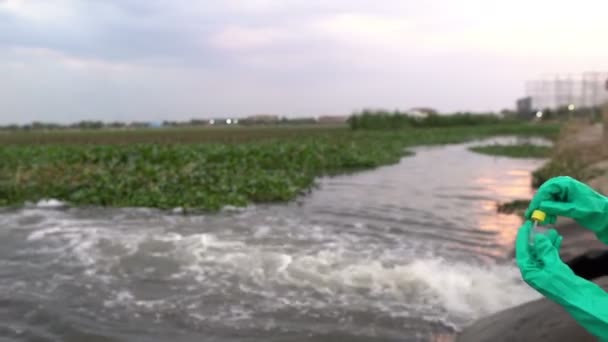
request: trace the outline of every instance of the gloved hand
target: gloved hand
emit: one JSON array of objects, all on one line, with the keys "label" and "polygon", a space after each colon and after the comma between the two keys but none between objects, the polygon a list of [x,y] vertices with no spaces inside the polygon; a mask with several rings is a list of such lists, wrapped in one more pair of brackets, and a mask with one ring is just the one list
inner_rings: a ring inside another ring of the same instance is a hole
[{"label": "gloved hand", "polygon": [[580,225],[594,232],[598,239],[608,245],[608,198],[600,194],[587,185],[570,177],[564,176],[559,176],[551,179],[545,182],[538,190],[531,202],[525,214],[526,219],[530,219],[532,212],[537,209],[544,211],[547,215],[547,223],[554,223],[557,215],[572,218]]},{"label": "gloved hand", "polygon": [[579,277],[561,260],[559,253],[562,237],[553,229],[549,230],[544,234],[537,234],[533,244],[529,245],[529,237],[532,226],[532,221],[526,221],[519,229],[516,240],[516,262],[521,272],[522,278],[526,283],[549,299],[560,305],[582,326],[593,335],[604,340],[608,340],[608,294],[596,284]]}]

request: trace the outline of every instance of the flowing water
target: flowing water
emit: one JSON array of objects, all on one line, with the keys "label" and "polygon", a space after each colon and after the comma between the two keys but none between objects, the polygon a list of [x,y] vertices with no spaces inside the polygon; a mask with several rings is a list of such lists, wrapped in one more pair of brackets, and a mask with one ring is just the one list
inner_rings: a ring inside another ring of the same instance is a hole
[{"label": "flowing water", "polygon": [[53,200],[0,212],[0,341],[415,341],[447,341],[453,333],[476,318],[539,297],[522,282],[511,257],[513,240],[520,223],[519,217],[496,214],[495,202],[530,197],[530,172],[542,164],[539,160],[499,158],[475,154],[466,150],[470,144],[417,148],[415,156],[405,158],[398,164],[364,172],[319,180],[319,187],[291,204],[229,209],[215,215],[187,215],[144,209],[68,208]]}]

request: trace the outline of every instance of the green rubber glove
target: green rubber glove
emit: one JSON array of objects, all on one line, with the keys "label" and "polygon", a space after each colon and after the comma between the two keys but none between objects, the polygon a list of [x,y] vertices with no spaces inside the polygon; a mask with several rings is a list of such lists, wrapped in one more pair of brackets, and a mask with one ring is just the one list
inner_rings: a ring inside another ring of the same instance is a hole
[{"label": "green rubber glove", "polygon": [[598,239],[608,245],[608,198],[597,192],[587,185],[570,177],[564,176],[559,176],[551,179],[545,182],[538,190],[531,202],[525,214],[526,219],[530,219],[532,212],[537,209],[544,211],[547,215],[547,223],[554,223],[557,215],[572,218],[580,225],[594,232]]},{"label": "green rubber glove", "polygon": [[532,221],[526,221],[519,229],[516,240],[516,262],[521,272],[522,278],[526,283],[549,299],[560,305],[583,327],[593,335],[603,340],[608,340],[608,294],[596,284],[579,277],[561,260],[559,253],[562,237],[553,229],[549,230],[544,234],[536,234],[534,244],[529,245],[529,235],[532,228]]}]

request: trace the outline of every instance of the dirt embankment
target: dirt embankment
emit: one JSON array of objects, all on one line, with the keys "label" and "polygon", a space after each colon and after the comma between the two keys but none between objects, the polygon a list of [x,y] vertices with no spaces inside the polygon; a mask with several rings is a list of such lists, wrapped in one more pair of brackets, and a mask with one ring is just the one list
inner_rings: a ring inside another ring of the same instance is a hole
[{"label": "dirt embankment", "polygon": [[[550,162],[534,174],[547,178],[560,175],[570,175],[588,184],[601,193],[608,195],[608,146],[603,139],[602,130],[602,124],[596,124],[592,125],[581,123],[571,123],[563,128],[559,138],[556,142]],[[546,180],[542,177],[539,181]]]},{"label": "dirt embankment", "polygon": [[[573,171],[577,179],[587,184],[604,195],[608,195],[608,146],[604,143],[601,124],[592,125],[581,123],[572,123],[565,127],[556,143],[552,157],[548,164],[554,164],[555,170],[548,176],[571,175]],[[561,251],[562,257],[567,262],[581,255],[603,251],[608,251],[608,247],[597,240],[594,234],[590,231],[578,226],[574,221],[566,218],[560,218],[557,227],[564,238]]]}]

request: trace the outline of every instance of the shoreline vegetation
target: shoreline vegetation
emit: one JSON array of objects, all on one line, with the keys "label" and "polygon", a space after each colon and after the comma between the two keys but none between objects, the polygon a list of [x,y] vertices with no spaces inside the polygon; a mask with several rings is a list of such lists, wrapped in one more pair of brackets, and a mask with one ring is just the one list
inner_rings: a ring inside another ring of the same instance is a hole
[{"label": "shoreline vegetation", "polygon": [[493,145],[477,146],[469,148],[471,151],[482,154],[496,156],[501,156],[513,158],[545,158],[549,157],[552,150],[551,146],[543,146],[526,143],[525,144],[505,145],[495,144]]},{"label": "shoreline vegetation", "polygon": [[446,125],[442,122],[433,126],[413,127],[409,126],[398,129],[353,129],[346,126],[318,127],[176,128],[145,129],[126,132],[117,130],[53,132],[24,132],[0,134],[0,157],[4,161],[0,167],[0,206],[15,206],[50,198],[60,200],[76,206],[149,207],[161,209],[182,208],[187,211],[198,210],[215,211],[227,206],[241,207],[253,203],[287,202],[311,189],[317,177],[374,168],[395,163],[408,154],[407,147],[456,143],[497,136],[522,136],[556,138],[561,125],[554,123],[509,122],[474,124],[458,122]]},{"label": "shoreline vegetation", "polygon": [[582,122],[572,122],[564,127],[556,140],[554,150],[550,161],[533,173],[533,187],[538,188],[547,180],[553,177],[563,175],[568,175],[581,181],[586,182],[594,182],[597,189],[605,193],[608,192],[608,188],[603,180],[608,173],[608,168],[605,161],[608,160],[608,150],[605,146],[602,136],[602,128],[601,124],[590,125]]},{"label": "shoreline vegetation", "polygon": [[[532,186],[535,190],[540,187],[544,182],[553,177],[567,175],[586,183],[599,192],[608,195],[608,151],[603,145],[601,125],[582,122],[573,121],[564,125],[560,133],[555,140],[551,152],[547,155],[548,161],[532,173]],[[511,202],[497,204],[497,210],[501,213],[523,215],[531,199],[519,199]]]}]

